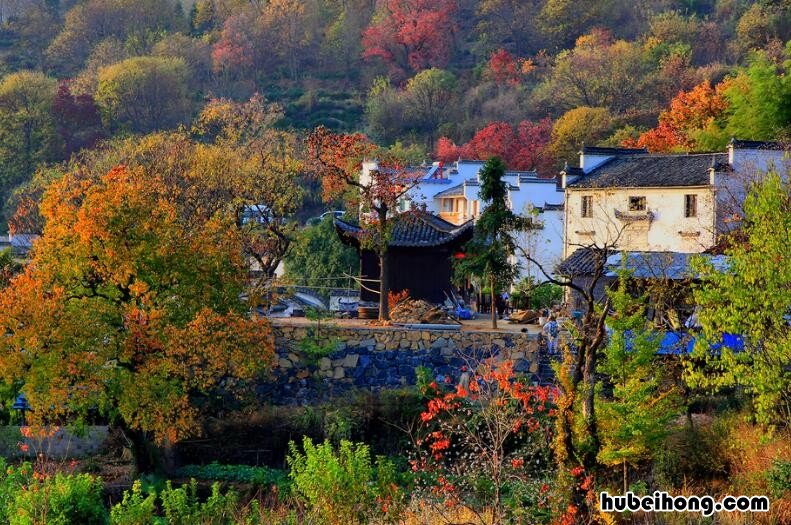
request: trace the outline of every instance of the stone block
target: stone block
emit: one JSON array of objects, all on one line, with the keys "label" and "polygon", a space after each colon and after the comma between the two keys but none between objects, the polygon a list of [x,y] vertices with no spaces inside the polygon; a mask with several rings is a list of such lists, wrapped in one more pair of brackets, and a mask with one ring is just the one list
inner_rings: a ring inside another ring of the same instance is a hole
[{"label": "stone block", "polygon": [[333,379],[343,379],[345,376],[345,371],[343,367],[341,366],[337,366],[334,370]]},{"label": "stone block", "polygon": [[322,357],[319,362],[319,366],[320,370],[324,371],[328,370],[332,367],[332,363],[330,359],[326,357]]},{"label": "stone block", "polygon": [[353,368],[357,366],[359,359],[360,356],[357,354],[349,354],[344,358],[343,362],[343,366],[347,368]]},{"label": "stone block", "polygon": [[283,358],[282,358],[278,360],[278,364],[280,368],[287,369],[289,369],[293,367],[293,366],[292,362],[287,359]]}]

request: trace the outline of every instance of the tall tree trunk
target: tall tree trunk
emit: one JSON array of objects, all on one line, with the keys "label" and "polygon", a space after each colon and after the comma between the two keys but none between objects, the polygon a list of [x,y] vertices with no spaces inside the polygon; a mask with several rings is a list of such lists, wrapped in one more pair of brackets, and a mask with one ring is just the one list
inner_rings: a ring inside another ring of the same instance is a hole
[{"label": "tall tree trunk", "polygon": [[149,440],[143,431],[131,428],[122,422],[119,426],[123,434],[130,444],[131,451],[135,465],[138,474],[157,472],[162,470],[154,444]]},{"label": "tall tree trunk", "polygon": [[496,300],[495,279],[493,275],[489,279],[490,283],[491,313],[492,328],[497,330],[497,311]]},{"label": "tall tree trunk", "polygon": [[379,253],[380,277],[379,317],[379,319],[383,321],[389,320],[389,305],[388,301],[389,283],[387,257],[387,253]]}]

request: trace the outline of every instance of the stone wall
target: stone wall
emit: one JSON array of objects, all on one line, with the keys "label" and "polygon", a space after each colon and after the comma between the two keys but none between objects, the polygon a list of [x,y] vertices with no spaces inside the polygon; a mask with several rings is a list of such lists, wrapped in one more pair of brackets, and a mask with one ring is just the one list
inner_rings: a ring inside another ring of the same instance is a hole
[{"label": "stone wall", "polygon": [[41,454],[54,459],[81,458],[97,454],[101,449],[108,436],[108,426],[89,426],[82,432],[78,434],[67,429],[58,427],[39,429],[30,428],[30,433],[28,437],[23,436],[21,428],[17,426],[5,426],[0,428],[0,456],[31,459]]},{"label": "stone wall", "polygon": [[357,389],[375,391],[415,384],[417,367],[429,368],[433,376],[441,380],[457,381],[464,367],[490,357],[513,360],[515,372],[527,375],[534,382],[545,383],[551,376],[551,369],[539,357],[539,336],[534,334],[474,331],[412,330],[395,327],[322,327],[321,336],[336,343],[336,350],[325,357],[310,359],[300,349],[300,341],[312,336],[314,329],[306,325],[298,326],[275,322],[277,361],[272,380],[259,386],[258,393],[262,400],[280,404],[310,404]]}]

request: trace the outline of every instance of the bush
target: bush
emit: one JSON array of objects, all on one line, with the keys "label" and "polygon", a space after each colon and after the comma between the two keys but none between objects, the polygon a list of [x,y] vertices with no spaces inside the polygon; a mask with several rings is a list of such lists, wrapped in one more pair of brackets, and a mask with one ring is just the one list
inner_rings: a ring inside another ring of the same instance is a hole
[{"label": "bush", "polygon": [[27,525],[37,523],[52,525],[88,524],[100,524],[107,523],[107,513],[102,501],[102,484],[100,479],[87,474],[66,475],[59,473],[39,481],[34,480],[26,487],[21,487],[13,500],[12,507],[7,510],[10,525]]},{"label": "bush", "polygon": [[771,469],[766,474],[767,482],[770,490],[773,496],[778,499],[784,497],[785,493],[791,490],[791,461],[775,459],[773,460]]},{"label": "bush", "polygon": [[368,447],[364,444],[354,444],[345,440],[341,441],[337,453],[329,441],[317,445],[309,438],[303,438],[303,454],[292,441],[289,445],[288,465],[291,469],[290,475],[296,495],[308,505],[310,515],[315,522],[328,524],[367,523],[375,511],[396,516],[402,496],[393,481],[395,470],[390,462],[380,457],[375,470],[372,464]]},{"label": "bush", "polygon": [[190,484],[177,488],[173,488],[171,482],[167,482],[165,490],[160,494],[161,502],[166,521],[170,525],[189,525],[196,524],[215,525],[235,523],[235,516],[238,504],[238,496],[236,492],[230,490],[224,494],[220,492],[219,483],[213,483],[211,494],[205,502],[201,503],[197,496],[197,484],[193,479]]},{"label": "bush", "polygon": [[225,481],[241,483],[248,483],[261,486],[277,485],[282,487],[288,482],[284,472],[264,467],[241,465],[229,465],[213,462],[207,465],[188,465],[181,468],[176,472],[178,476],[193,478],[200,480]]},{"label": "bush", "polygon": [[157,495],[153,492],[145,495],[140,481],[136,480],[133,485],[131,491],[125,491],[121,503],[112,507],[110,516],[112,525],[147,525],[155,522],[155,515]]}]

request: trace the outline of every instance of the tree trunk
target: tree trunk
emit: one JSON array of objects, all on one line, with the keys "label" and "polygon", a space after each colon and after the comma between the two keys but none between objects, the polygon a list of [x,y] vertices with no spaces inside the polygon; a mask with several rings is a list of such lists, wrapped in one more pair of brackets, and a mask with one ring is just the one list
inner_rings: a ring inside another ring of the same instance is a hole
[{"label": "tree trunk", "polygon": [[125,423],[121,423],[120,428],[124,436],[129,441],[133,458],[138,475],[146,473],[158,472],[162,470],[156,452],[156,447],[147,438],[143,431],[130,428]]},{"label": "tree trunk", "polygon": [[623,461],[623,494],[625,495],[628,490],[628,477],[627,462],[625,458]]},{"label": "tree trunk", "polygon": [[388,301],[389,285],[387,262],[387,253],[379,253],[380,277],[379,320],[384,321],[389,320],[389,305]]},{"label": "tree trunk", "polygon": [[494,276],[490,276],[490,286],[491,308],[491,314],[492,328],[497,330],[497,311],[496,298],[495,281]]}]

